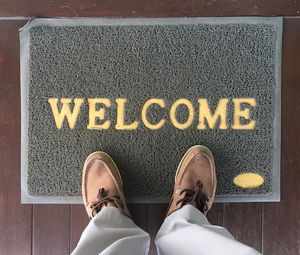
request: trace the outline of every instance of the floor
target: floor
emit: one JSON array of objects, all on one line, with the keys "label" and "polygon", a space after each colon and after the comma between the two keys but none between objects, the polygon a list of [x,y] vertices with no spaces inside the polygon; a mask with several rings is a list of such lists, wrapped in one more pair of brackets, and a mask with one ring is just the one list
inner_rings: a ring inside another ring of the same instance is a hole
[{"label": "floor", "polygon": [[[266,255],[295,255],[300,254],[300,207],[299,199],[300,195],[300,158],[298,154],[300,150],[300,136],[298,131],[300,124],[300,19],[296,17],[300,12],[300,5],[297,1],[283,0],[262,1],[258,0],[191,1],[185,0],[178,1],[164,0],[130,0],[126,2],[121,0],[81,1],[70,0],[66,1],[51,0],[43,1],[30,0],[26,1],[18,0],[13,1],[5,0],[0,0],[0,161],[0,254],[7,255],[29,254],[40,255],[59,255],[69,254],[74,248],[88,220],[82,205],[20,205],[20,95],[19,72],[19,49],[18,30],[30,17],[87,16],[119,16],[152,17],[183,16],[234,16],[253,15],[272,16],[277,15],[286,16],[284,20],[283,55],[282,64],[282,150],[281,169],[282,173],[281,188],[282,199],[280,203],[251,203],[215,204],[209,218],[212,223],[224,226],[232,233],[235,238],[252,246]],[[140,226],[154,236],[163,220],[166,208],[166,204],[131,204],[130,208],[134,221]],[[151,254],[155,254],[155,248],[152,242]]]}]

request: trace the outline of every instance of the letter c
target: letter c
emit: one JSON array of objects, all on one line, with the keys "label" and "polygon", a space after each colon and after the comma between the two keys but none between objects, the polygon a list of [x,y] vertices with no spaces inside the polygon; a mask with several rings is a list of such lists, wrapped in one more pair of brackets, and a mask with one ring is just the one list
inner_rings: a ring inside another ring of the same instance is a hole
[{"label": "letter c", "polygon": [[147,118],[147,111],[150,106],[154,104],[156,104],[163,108],[165,107],[165,103],[163,99],[152,98],[148,100],[147,100],[143,106],[142,110],[142,114],[141,115],[143,124],[148,128],[152,130],[155,130],[160,128],[165,124],[165,120],[163,119],[161,119],[158,123],[154,124],[150,123]]}]

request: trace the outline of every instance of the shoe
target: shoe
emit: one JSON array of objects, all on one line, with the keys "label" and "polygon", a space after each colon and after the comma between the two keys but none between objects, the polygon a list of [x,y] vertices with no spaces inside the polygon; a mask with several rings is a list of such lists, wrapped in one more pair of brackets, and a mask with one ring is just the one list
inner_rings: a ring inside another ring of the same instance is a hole
[{"label": "shoe", "polygon": [[84,163],[82,179],[82,194],[85,207],[88,215],[90,219],[94,217],[101,210],[106,207],[116,207],[120,209],[124,214],[130,217],[130,213],[129,212],[126,204],[122,186],[122,181],[121,176],[114,162],[109,155],[103,152],[94,152],[88,156]]},{"label": "shoe", "polygon": [[186,152],[181,161],[176,172],[174,189],[167,214],[167,216],[187,204],[191,204],[198,209],[206,216],[208,212],[211,209],[215,195],[216,187],[217,183],[214,159],[211,151],[206,146],[195,145]]}]

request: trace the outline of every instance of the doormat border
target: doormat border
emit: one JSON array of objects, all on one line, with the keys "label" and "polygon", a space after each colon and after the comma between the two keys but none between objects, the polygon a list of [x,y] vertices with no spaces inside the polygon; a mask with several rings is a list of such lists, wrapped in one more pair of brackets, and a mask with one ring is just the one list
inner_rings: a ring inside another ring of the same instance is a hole
[{"label": "doormat border", "polygon": [[[55,197],[47,197],[43,196],[35,197],[28,194],[27,188],[28,158],[28,103],[29,95],[28,91],[29,71],[29,30],[34,27],[41,26],[59,27],[64,26],[105,26],[154,25],[169,25],[200,24],[257,24],[272,25],[277,27],[276,54],[275,75],[275,96],[274,94],[275,103],[273,127],[273,165],[271,177],[272,179],[272,192],[265,195],[246,196],[226,195],[222,195],[216,196],[215,202],[280,202],[280,170],[281,148],[281,57],[282,35],[282,29],[283,17],[185,17],[183,18],[179,17],[177,18],[56,18],[52,19],[48,18],[39,18],[31,20],[19,30],[20,44],[20,55],[21,109],[21,203],[26,204],[79,204],[83,203],[82,198],[77,196]],[[169,202],[170,197],[128,197],[127,201],[133,203],[164,203]]]}]

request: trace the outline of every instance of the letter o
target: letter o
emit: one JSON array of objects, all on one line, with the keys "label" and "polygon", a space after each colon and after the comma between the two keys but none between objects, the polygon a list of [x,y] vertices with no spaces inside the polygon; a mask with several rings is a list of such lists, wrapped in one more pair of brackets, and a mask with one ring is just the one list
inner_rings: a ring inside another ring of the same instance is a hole
[{"label": "letter o", "polygon": [[[172,123],[176,128],[181,129],[185,129],[189,127],[193,122],[194,118],[194,109],[192,103],[188,100],[183,98],[175,101],[172,105],[170,111],[170,118]],[[184,123],[179,123],[176,118],[176,112],[177,108],[181,105],[185,105],[187,107],[188,111],[188,118],[186,122]]]}]

